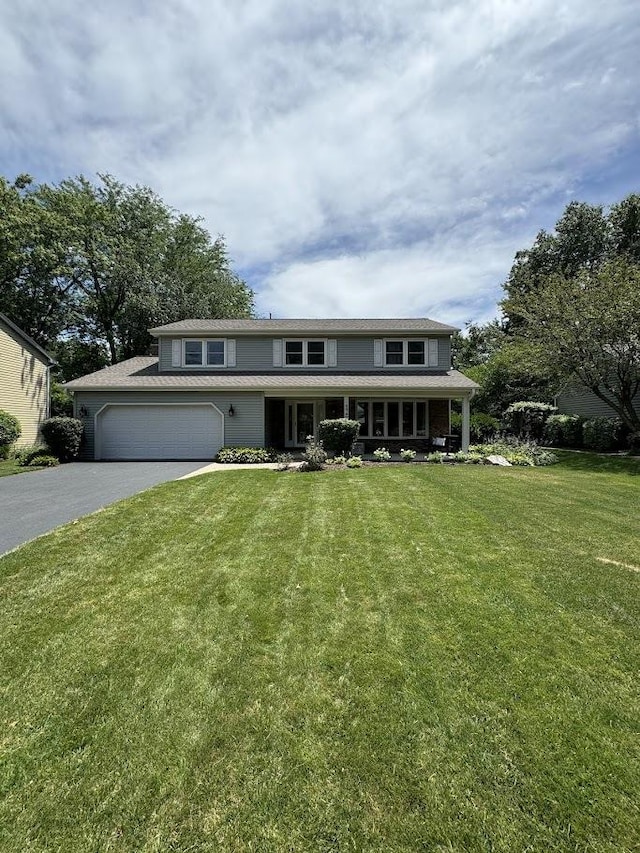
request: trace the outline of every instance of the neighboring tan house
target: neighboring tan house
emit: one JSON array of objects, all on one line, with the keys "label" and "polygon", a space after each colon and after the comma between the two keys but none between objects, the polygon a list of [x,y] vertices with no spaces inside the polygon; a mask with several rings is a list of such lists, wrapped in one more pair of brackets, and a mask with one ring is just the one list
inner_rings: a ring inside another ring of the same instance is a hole
[{"label": "neighboring tan house", "polygon": [[22,429],[22,433],[16,445],[26,445],[33,444],[39,439],[39,430],[42,423],[49,415],[50,405],[50,368],[56,363],[36,342],[18,328],[8,317],[0,312],[0,409],[7,411],[18,418]]},{"label": "neighboring tan house", "polygon": [[462,448],[469,444],[469,401],[478,385],[451,368],[451,335],[457,329],[428,319],[388,320],[196,320],[190,319],[149,330],[158,341],[158,357],[136,357],[65,384],[74,394],[75,413],[85,424],[84,457],[107,460],[165,459],[211,459],[223,445],[288,448],[300,448],[322,419],[348,416],[361,422],[360,438],[367,453],[378,447],[429,449],[433,438],[450,434],[450,400],[462,400]]}]

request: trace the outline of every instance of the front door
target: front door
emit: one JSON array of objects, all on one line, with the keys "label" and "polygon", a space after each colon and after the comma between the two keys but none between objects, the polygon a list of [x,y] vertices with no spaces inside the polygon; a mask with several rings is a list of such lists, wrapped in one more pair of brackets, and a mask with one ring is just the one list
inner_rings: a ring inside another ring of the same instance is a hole
[{"label": "front door", "polygon": [[305,445],[307,436],[315,434],[315,402],[287,401],[285,408],[285,443],[287,447],[301,447]]}]

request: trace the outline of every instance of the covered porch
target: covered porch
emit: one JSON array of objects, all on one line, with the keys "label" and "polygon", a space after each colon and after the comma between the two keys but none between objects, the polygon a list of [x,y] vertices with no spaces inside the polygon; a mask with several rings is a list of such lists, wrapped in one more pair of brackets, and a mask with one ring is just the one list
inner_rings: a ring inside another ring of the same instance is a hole
[{"label": "covered porch", "polygon": [[360,422],[359,442],[364,453],[369,453],[383,445],[392,452],[398,452],[402,447],[424,452],[437,448],[440,441],[451,436],[451,400],[460,400],[462,404],[462,431],[460,446],[466,452],[469,446],[469,402],[472,391],[460,395],[414,394],[373,396],[367,393],[340,396],[300,394],[285,396],[265,396],[265,441],[267,446],[285,449],[296,449],[304,446],[307,436],[316,434],[320,420],[347,417]]}]

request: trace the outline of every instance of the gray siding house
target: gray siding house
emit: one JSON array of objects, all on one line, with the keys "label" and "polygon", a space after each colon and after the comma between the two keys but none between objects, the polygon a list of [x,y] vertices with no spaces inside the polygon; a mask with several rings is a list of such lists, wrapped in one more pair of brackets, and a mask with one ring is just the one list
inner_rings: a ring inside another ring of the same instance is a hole
[{"label": "gray siding house", "polygon": [[[610,418],[617,417],[616,412],[588,388],[575,384],[567,384],[553,401],[561,414],[577,415],[587,418],[605,417]],[[633,398],[633,409],[640,414],[640,393]]]},{"label": "gray siding house", "polygon": [[158,357],[137,357],[69,382],[66,387],[74,393],[75,415],[85,423],[84,457],[101,460],[169,459],[210,459],[225,445],[289,448],[303,447],[307,435],[315,433],[319,420],[347,416],[360,421],[360,438],[368,452],[379,446],[429,448],[433,439],[450,433],[450,400],[461,400],[463,417],[462,448],[469,448],[469,401],[478,385],[451,368],[451,335],[457,329],[428,319],[352,320],[303,320],[185,320],[149,330],[158,342]]}]

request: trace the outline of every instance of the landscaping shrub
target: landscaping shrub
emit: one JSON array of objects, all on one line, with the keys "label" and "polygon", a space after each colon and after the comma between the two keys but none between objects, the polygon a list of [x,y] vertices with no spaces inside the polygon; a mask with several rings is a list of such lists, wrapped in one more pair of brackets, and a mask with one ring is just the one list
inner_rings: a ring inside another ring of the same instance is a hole
[{"label": "landscaping shrub", "polygon": [[83,421],[68,417],[53,417],[44,421],[41,430],[43,436],[51,452],[62,462],[68,461],[77,457],[80,447],[83,431]]},{"label": "landscaping shrub", "polygon": [[389,451],[384,447],[380,447],[373,451],[373,455],[377,461],[387,461],[391,459],[391,455]]},{"label": "landscaping shrub", "polygon": [[327,458],[327,464],[334,465],[345,465],[347,462],[347,457],[342,455],[338,456]]},{"label": "landscaping shrub", "polygon": [[303,462],[299,469],[301,471],[318,471],[323,469],[327,461],[327,454],[320,441],[316,441],[313,436],[308,436],[304,452],[302,454]]},{"label": "landscaping shrub", "polygon": [[583,436],[582,432],[584,419],[577,415],[553,414],[548,417],[544,427],[542,439],[544,443],[556,447],[569,447],[578,448],[583,446]]},{"label": "landscaping shrub", "polygon": [[445,456],[444,452],[436,451],[425,455],[425,461],[429,463],[442,463]]},{"label": "landscaping shrub", "polygon": [[[500,428],[500,423],[498,419],[486,413],[478,412],[470,415],[470,437],[472,442],[481,442],[489,439],[499,432]],[[461,436],[462,430],[462,415],[456,412],[452,412],[451,417],[451,427],[452,433]]]},{"label": "landscaping shrub", "polygon": [[416,457],[416,451],[412,449],[406,449],[402,448],[400,452],[401,459],[406,462],[412,462]]},{"label": "landscaping shrub", "polygon": [[26,463],[28,467],[54,467],[60,464],[58,459],[54,456],[47,452],[43,452],[39,454],[33,455],[28,463]]},{"label": "landscaping shrub", "polygon": [[18,419],[7,411],[0,410],[0,459],[6,459],[12,446],[20,436],[22,431],[20,423]]},{"label": "landscaping shrub", "polygon": [[286,453],[280,453],[276,455],[277,469],[279,471],[285,471],[289,470],[293,461],[293,457],[290,453],[284,452]]},{"label": "landscaping shrub", "polygon": [[514,403],[508,407],[503,417],[503,425],[508,432],[520,438],[532,439],[537,441],[541,440],[546,420],[551,415],[557,413],[557,408],[549,404],[532,401],[522,401]]},{"label": "landscaping shrub", "polygon": [[475,452],[470,452],[466,453],[462,451],[458,451],[455,455],[456,462],[459,462],[465,464],[483,464],[485,457],[481,453]]},{"label": "landscaping shrub", "polygon": [[46,455],[52,455],[48,447],[44,445],[33,445],[35,446],[20,448],[15,454],[16,461],[19,466],[24,467],[31,465],[33,458]]},{"label": "landscaping shrub", "polygon": [[553,453],[540,447],[533,440],[524,440],[511,436],[488,443],[470,446],[470,454],[479,455],[484,459],[491,455],[497,455],[502,456],[514,466],[544,466],[556,463],[559,459]]},{"label": "landscaping shrub", "polygon": [[360,425],[358,421],[352,420],[345,418],[338,419],[327,419],[320,422],[318,426],[318,439],[322,444],[323,447],[328,453],[336,455],[348,455],[351,451],[359,433]]},{"label": "landscaping shrub", "polygon": [[363,465],[362,457],[358,456],[352,456],[347,459],[346,464],[347,467],[352,469],[355,468],[361,468]]},{"label": "landscaping shrub", "polygon": [[229,447],[223,447],[217,454],[216,459],[219,463],[230,464],[255,464],[266,463],[276,461],[277,455],[272,449],[268,448],[236,447],[231,446]]},{"label": "landscaping shrub", "polygon": [[623,426],[621,421],[615,418],[599,417],[584,421],[583,426],[583,444],[586,449],[603,452],[614,450],[623,445]]},{"label": "landscaping shrub", "polygon": [[627,441],[629,452],[633,455],[640,455],[640,432],[633,432],[628,435]]}]

